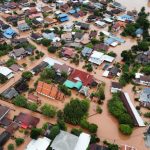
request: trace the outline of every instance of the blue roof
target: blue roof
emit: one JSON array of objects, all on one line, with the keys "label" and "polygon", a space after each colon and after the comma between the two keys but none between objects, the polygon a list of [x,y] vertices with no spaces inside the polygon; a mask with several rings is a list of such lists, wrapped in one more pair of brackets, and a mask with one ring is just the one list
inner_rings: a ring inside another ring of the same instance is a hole
[{"label": "blue roof", "polygon": [[72,14],[76,13],[76,10],[72,9],[74,10],[70,10],[69,13]]},{"label": "blue roof", "polygon": [[3,34],[6,38],[12,38],[13,35],[16,34],[16,31],[11,28],[9,28],[5,30]]},{"label": "blue roof", "polygon": [[116,41],[120,43],[125,43],[125,40],[124,40],[120,38],[115,36],[111,36],[111,38],[112,38]]},{"label": "blue roof", "polygon": [[60,18],[58,19],[62,22],[68,21],[70,19],[67,17],[62,17],[64,18]]},{"label": "blue roof", "polygon": [[135,33],[136,35],[140,34],[141,36],[143,33],[143,29],[140,28],[136,30]]},{"label": "blue roof", "polygon": [[105,41],[105,44],[110,45],[114,42],[116,41],[116,40],[110,37],[111,38],[107,38]]},{"label": "blue roof", "polygon": [[126,14],[123,15],[119,17],[122,19],[129,20],[129,21],[133,21],[134,19],[134,17]]},{"label": "blue roof", "polygon": [[68,15],[66,14],[62,14],[58,15],[59,18],[68,17]]}]

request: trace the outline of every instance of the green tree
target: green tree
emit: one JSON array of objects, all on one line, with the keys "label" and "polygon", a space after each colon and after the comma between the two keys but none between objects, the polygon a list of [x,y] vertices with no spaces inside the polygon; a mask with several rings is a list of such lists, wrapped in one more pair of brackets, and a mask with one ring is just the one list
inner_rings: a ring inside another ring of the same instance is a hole
[{"label": "green tree", "polygon": [[88,121],[86,119],[82,119],[80,122],[80,126],[85,129],[89,129],[89,125],[90,125]]},{"label": "green tree", "polygon": [[30,110],[35,111],[37,110],[38,106],[36,103],[32,102],[31,102],[27,104],[27,108]]},{"label": "green tree", "polygon": [[56,107],[52,106],[53,105],[44,104],[41,108],[42,114],[48,117],[52,117],[50,118],[55,117],[56,113]]},{"label": "green tree", "polygon": [[129,64],[135,61],[133,61],[134,59],[134,57],[131,50],[128,51],[124,50],[126,51],[122,51],[121,56],[123,59],[123,61]]},{"label": "green tree", "polygon": [[29,71],[24,72],[22,73],[22,77],[28,80],[30,80],[33,76],[33,74]]},{"label": "green tree", "polygon": [[102,108],[99,106],[96,107],[96,112],[100,114],[102,113]]},{"label": "green tree", "polygon": [[16,64],[16,60],[13,58],[11,58],[6,61],[6,66],[9,67],[13,65],[14,64]]},{"label": "green tree", "polygon": [[51,140],[54,140],[56,136],[60,133],[60,129],[59,126],[56,125],[52,127],[51,130],[49,137]]},{"label": "green tree", "polygon": [[64,118],[64,114],[62,110],[58,110],[57,113],[57,118],[61,120],[65,119]]},{"label": "green tree", "polygon": [[82,101],[78,99],[73,99],[69,102],[71,103],[67,103],[64,108],[64,118],[66,122],[70,123],[75,125],[80,124],[81,119],[86,115],[87,115],[87,114],[89,107],[89,101],[85,100],[82,100]]},{"label": "green tree", "polygon": [[82,129],[73,128],[71,131],[71,133],[77,136],[78,136],[82,133]]},{"label": "green tree", "polygon": [[43,80],[48,79],[55,79],[55,75],[56,73],[54,69],[50,68],[48,68],[44,69],[44,71],[40,74],[40,78]]},{"label": "green tree", "polygon": [[8,80],[7,77],[0,73],[0,84],[3,84]]},{"label": "green tree", "polygon": [[0,57],[5,55],[9,53],[9,52],[13,50],[13,47],[10,45],[6,43],[2,43],[4,44],[0,44]]},{"label": "green tree", "polygon": [[9,144],[7,148],[9,150],[14,150],[14,145],[13,144]]},{"label": "green tree", "polygon": [[60,90],[60,91],[64,93],[66,95],[71,96],[71,90],[69,89],[64,85],[60,85],[58,86]]},{"label": "green tree", "polygon": [[126,135],[131,135],[132,133],[133,128],[131,127],[127,124],[120,124],[119,128],[122,133]]},{"label": "green tree", "polygon": [[122,33],[123,36],[129,36],[127,35],[135,37],[136,25],[133,23],[129,23],[131,24],[127,24],[123,32]]},{"label": "green tree", "polygon": [[89,132],[94,133],[96,133],[98,128],[98,126],[97,125],[92,123],[93,124],[89,124],[89,129],[88,127],[89,131]]},{"label": "green tree", "polygon": [[59,120],[58,118],[57,122],[57,126],[58,125],[60,129],[66,131],[67,129],[67,127],[64,121],[65,120]]},{"label": "green tree", "polygon": [[30,135],[30,136],[32,139],[36,139],[41,135],[42,131],[42,129],[40,128],[32,128]]},{"label": "green tree", "polygon": [[141,70],[141,72],[142,72],[147,75],[150,75],[150,69],[149,65],[144,66]]},{"label": "green tree", "polygon": [[150,44],[147,42],[149,41],[143,40],[137,43],[139,44],[136,46],[138,46],[138,50],[141,51],[148,51],[149,49]]},{"label": "green tree", "polygon": [[53,53],[55,53],[57,51],[57,47],[53,46],[49,46],[48,48],[48,52]]},{"label": "green tree", "polygon": [[13,100],[13,104],[17,106],[23,107],[27,107],[27,100],[24,96],[20,95],[16,96]]},{"label": "green tree", "polygon": [[109,142],[108,146],[108,150],[119,150],[119,146],[116,144],[110,144]]},{"label": "green tree", "polygon": [[16,146],[20,146],[23,142],[24,144],[24,139],[22,138],[16,138],[15,140]]},{"label": "green tree", "polygon": [[96,143],[100,142],[100,140],[97,136],[96,134],[91,134],[91,138],[90,143],[93,144],[91,143]]},{"label": "green tree", "polygon": [[50,45],[51,41],[47,39],[42,39],[41,42],[44,46],[48,47]]}]

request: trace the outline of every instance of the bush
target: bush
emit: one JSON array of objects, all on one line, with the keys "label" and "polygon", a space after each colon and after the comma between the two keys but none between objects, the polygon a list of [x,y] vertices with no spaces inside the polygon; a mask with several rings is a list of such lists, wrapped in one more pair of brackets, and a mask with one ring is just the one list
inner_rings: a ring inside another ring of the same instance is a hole
[{"label": "bush", "polygon": [[58,110],[57,113],[57,118],[61,120],[64,119],[64,114],[62,110]]},{"label": "bush", "polygon": [[48,47],[48,52],[53,53],[55,53],[57,51],[57,47],[51,46]]},{"label": "bush", "polygon": [[42,129],[38,128],[33,128],[31,131],[30,136],[32,139],[36,139],[41,135],[42,131]]},{"label": "bush", "polygon": [[48,117],[55,117],[56,113],[56,107],[52,106],[53,105],[44,104],[41,108],[42,114]]},{"label": "bush", "polygon": [[8,67],[13,66],[11,65],[16,64],[16,60],[12,58],[11,58],[7,60],[6,65]]},{"label": "bush", "polygon": [[102,108],[99,106],[97,106],[96,111],[97,113],[101,114],[102,112]]},{"label": "bush", "polygon": [[100,140],[97,136],[96,134],[92,134],[91,137],[90,144],[96,143],[100,142]]},{"label": "bush", "polygon": [[67,129],[67,127],[64,121],[65,120],[57,120],[57,124],[61,130],[62,130],[66,131]]},{"label": "bush", "polygon": [[133,128],[126,124],[120,124],[119,128],[122,133],[126,135],[131,135],[133,130]]},{"label": "bush", "polygon": [[27,104],[27,108],[30,110],[35,111],[37,110],[38,106],[36,103],[32,102],[31,102]]},{"label": "bush", "polygon": [[42,129],[46,130],[48,127],[48,122],[47,122],[43,124]]},{"label": "bush", "polygon": [[114,57],[116,57],[118,55],[112,51],[107,54],[108,55]]},{"label": "bush", "polygon": [[96,133],[98,128],[99,127],[95,124],[89,124],[89,132],[94,133]]},{"label": "bush", "polygon": [[71,133],[77,136],[78,136],[82,133],[82,129],[73,128],[71,131]]},{"label": "bush", "polygon": [[148,112],[144,114],[144,117],[149,118],[150,118],[150,112]]},{"label": "bush", "polygon": [[52,127],[51,130],[49,137],[51,140],[54,140],[56,136],[60,133],[60,129],[59,126],[56,125]]},{"label": "bush", "polygon": [[20,95],[16,96],[13,100],[13,104],[17,106],[24,107],[26,108],[27,106],[27,99],[23,96]]},{"label": "bush", "polygon": [[80,126],[85,129],[88,129],[90,124],[89,123],[87,120],[83,119],[80,121]]},{"label": "bush", "polygon": [[7,149],[10,150],[14,150],[14,145],[13,144],[9,144]]},{"label": "bush", "polygon": [[64,93],[66,95],[71,96],[71,90],[70,90],[64,85],[60,85],[58,86],[60,90],[60,91]]},{"label": "bush", "polygon": [[47,39],[42,39],[41,42],[45,47],[46,45],[46,47],[50,45],[51,41]]},{"label": "bush", "polygon": [[24,139],[22,138],[16,138],[15,140],[16,146],[20,146],[23,142],[24,144]]},{"label": "bush", "polygon": [[8,80],[7,77],[0,73],[0,84],[3,84]]},{"label": "bush", "polygon": [[29,71],[24,72],[22,74],[22,78],[24,78],[28,80],[30,80],[33,76],[33,74]]}]

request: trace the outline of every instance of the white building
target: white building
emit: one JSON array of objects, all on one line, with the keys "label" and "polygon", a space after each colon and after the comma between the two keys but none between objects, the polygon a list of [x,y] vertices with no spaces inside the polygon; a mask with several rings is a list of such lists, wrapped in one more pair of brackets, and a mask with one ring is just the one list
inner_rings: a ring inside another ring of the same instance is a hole
[{"label": "white building", "polygon": [[113,62],[114,58],[114,57],[107,55],[103,55],[105,54],[97,51],[93,51],[89,59],[90,62],[98,65],[102,64],[104,61],[112,63],[110,62]]},{"label": "white building", "polygon": [[50,144],[51,140],[45,137],[41,138],[39,138],[36,140],[33,139],[27,146],[25,150],[46,150]]},{"label": "white building", "polygon": [[4,76],[8,78],[6,79],[9,79],[13,77],[14,75],[12,71],[12,70],[9,69],[9,68],[2,66],[0,66],[0,74],[4,75]]},{"label": "white building", "polygon": [[50,147],[53,149],[51,150],[87,150],[88,147],[90,142],[90,138],[91,138],[89,134],[83,133],[81,133],[79,137],[70,133],[69,133],[65,131],[60,131],[60,132],[55,138],[52,143]]},{"label": "white building", "polygon": [[74,150],[87,150],[88,146],[90,142],[90,138],[91,138],[89,134],[83,133],[81,133],[79,137],[78,141]]}]

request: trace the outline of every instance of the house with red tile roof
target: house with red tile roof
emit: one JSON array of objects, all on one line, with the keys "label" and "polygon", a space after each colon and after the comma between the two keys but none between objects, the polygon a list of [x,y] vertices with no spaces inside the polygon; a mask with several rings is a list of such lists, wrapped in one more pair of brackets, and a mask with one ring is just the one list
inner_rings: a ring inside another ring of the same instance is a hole
[{"label": "house with red tile roof", "polygon": [[90,86],[94,81],[93,76],[88,73],[85,72],[77,69],[74,69],[70,75],[68,79],[69,80],[73,82],[76,82],[81,81],[84,86]]},{"label": "house with red tile roof", "polygon": [[75,49],[73,48],[67,47],[63,47],[62,52],[63,57],[72,58],[73,57],[75,53]]},{"label": "house with red tile roof", "polygon": [[37,127],[35,126],[39,123],[40,119],[32,116],[28,114],[23,113],[21,112],[17,117],[16,115],[15,122],[16,122],[20,124],[22,128],[26,128],[24,129],[28,128]]}]

